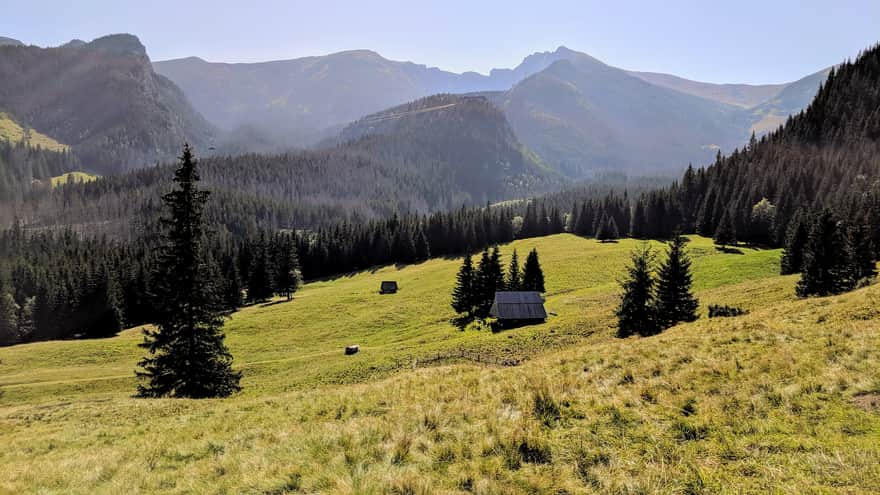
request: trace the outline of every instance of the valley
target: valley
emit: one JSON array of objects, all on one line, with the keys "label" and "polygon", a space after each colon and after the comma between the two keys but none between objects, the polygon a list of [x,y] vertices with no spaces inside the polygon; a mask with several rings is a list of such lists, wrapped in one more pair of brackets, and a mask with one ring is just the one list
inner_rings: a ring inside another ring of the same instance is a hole
[{"label": "valley", "polygon": [[45,5],[8,8],[0,42],[0,493],[79,494],[610,494],[880,494],[880,332],[880,49],[869,20],[875,5],[822,7],[820,23],[804,10],[746,3],[734,9],[603,4],[519,6],[504,4],[435,5],[211,4],[120,6],[97,2],[54,9],[48,26]]}]

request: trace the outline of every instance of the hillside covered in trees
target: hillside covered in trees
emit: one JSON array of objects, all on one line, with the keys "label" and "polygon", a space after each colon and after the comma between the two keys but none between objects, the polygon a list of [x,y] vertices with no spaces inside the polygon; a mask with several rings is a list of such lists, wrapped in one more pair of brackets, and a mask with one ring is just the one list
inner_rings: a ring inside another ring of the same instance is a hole
[{"label": "hillside covered in trees", "polygon": [[[322,149],[272,155],[252,154],[201,159],[204,184],[212,190],[217,200],[209,204],[206,218],[214,225],[234,233],[255,233],[257,228],[304,229],[345,221],[359,222],[399,214],[419,214],[522,197],[558,187],[561,179],[542,165],[517,140],[502,114],[482,98],[439,95],[363,119],[348,126],[336,140],[326,142]],[[78,231],[90,234],[105,233],[117,238],[130,238],[156,217],[159,194],[170,185],[171,166],[163,165],[105,178],[91,184],[69,185],[57,191],[35,191],[5,210],[0,221],[8,225],[17,217],[26,227],[39,228],[73,226]]]},{"label": "hillside covered in trees", "polygon": [[7,44],[0,45],[0,111],[8,112],[20,123],[35,128],[68,146],[88,170],[103,173],[119,172],[173,158],[183,141],[187,141],[204,149],[208,147],[215,133],[213,127],[191,107],[183,93],[168,79],[153,72],[145,47],[134,36],[121,34],[102,37],[88,43],[70,43],[52,48]]}]

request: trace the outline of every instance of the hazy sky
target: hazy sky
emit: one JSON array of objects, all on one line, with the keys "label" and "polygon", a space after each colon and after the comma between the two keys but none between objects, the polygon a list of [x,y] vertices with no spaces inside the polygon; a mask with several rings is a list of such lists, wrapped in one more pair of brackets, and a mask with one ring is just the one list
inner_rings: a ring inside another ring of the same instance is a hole
[{"label": "hazy sky", "polygon": [[43,46],[60,44],[74,38],[89,40],[108,33],[129,32],[140,37],[153,61],[195,55],[213,61],[257,61],[298,57],[366,47],[394,60],[408,60],[455,71],[475,70],[484,73],[493,67],[513,67],[531,52],[551,50],[560,45],[586,52],[612,65],[629,69],[667,72],[702,81],[763,83],[793,80],[857,54],[859,50],[880,40],[880,0],[793,1],[623,0],[458,1],[374,0],[347,1],[327,0],[297,1],[267,0],[212,1],[194,0],[64,0],[0,0],[0,34]]}]

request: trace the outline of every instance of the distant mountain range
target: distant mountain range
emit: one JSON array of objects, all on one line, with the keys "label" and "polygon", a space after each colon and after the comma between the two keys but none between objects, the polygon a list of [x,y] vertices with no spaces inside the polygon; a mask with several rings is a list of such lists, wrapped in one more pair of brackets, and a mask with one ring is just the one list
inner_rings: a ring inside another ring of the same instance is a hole
[{"label": "distant mountain range", "polygon": [[458,74],[408,62],[391,61],[372,51],[359,50],[283,61],[239,64],[211,63],[194,57],[153,63],[156,70],[178,84],[201,113],[232,136],[242,132],[265,149],[312,145],[338,133],[345,124],[365,115],[436,93],[477,93],[490,99],[503,110],[519,139],[535,151],[548,165],[569,176],[582,177],[594,171],[611,169],[635,172],[670,171],[684,167],[688,162],[706,163],[720,150],[729,150],[746,142],[752,130],[762,134],[807,105],[827,72],[822,71],[790,84],[758,85],[701,83],[666,74],[626,71],[612,67],[582,53],[561,47],[553,51],[532,54],[514,69],[493,69],[487,76],[471,72]]},{"label": "distant mountain range", "polygon": [[553,54],[537,54],[528,58],[516,69],[493,70],[489,77],[473,72],[458,74],[409,62],[390,61],[371,51],[357,50],[323,56],[271,62],[241,64],[211,63],[195,57],[153,63],[155,70],[172,80],[182,88],[198,110],[212,122],[229,132],[244,127],[262,129],[273,135],[284,133],[291,145],[307,145],[327,136],[336,128],[368,114],[433,94],[500,90],[545,67]]},{"label": "distant mountain range", "polygon": [[205,148],[216,131],[189,103],[185,95],[169,80],[154,72],[144,47],[135,36],[121,34],[103,37],[88,43],[74,41],[59,47],[43,48],[7,42],[0,43],[0,109],[21,125],[31,127],[70,147],[86,168],[103,173],[114,173],[173,158],[179,151],[183,141]]},{"label": "distant mountain range", "polygon": [[56,48],[29,47],[9,38],[0,38],[0,110],[19,123],[69,146],[84,166],[106,175],[173,158],[183,140],[192,143],[203,154],[273,153],[346,138],[364,115],[396,111],[395,107],[436,94],[467,94],[483,97],[501,110],[497,135],[511,132],[512,140],[545,171],[577,179],[605,170],[639,173],[671,172],[689,163],[707,163],[718,153],[744,144],[753,130],[760,134],[774,128],[808,103],[827,74],[824,70],[792,83],[771,85],[717,84],[697,82],[666,74],[626,71],[564,47],[527,56],[515,69],[494,69],[487,75],[470,72],[459,74],[418,64],[388,60],[374,52],[362,50],[273,62],[239,64],[211,63],[194,57],[151,63],[142,44],[132,35],[112,35],[87,43],[77,39]]}]

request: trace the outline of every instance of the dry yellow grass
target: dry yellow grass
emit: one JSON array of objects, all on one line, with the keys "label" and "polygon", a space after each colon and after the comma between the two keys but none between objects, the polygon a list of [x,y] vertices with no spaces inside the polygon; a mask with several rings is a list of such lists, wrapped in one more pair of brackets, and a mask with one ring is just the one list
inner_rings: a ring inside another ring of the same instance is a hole
[{"label": "dry yellow grass", "polygon": [[[875,286],[834,298],[798,300],[791,296],[795,278],[772,275],[778,252],[716,253],[704,238],[692,243],[701,302],[744,304],[750,315],[679,325],[654,338],[613,338],[614,281],[633,242],[609,246],[564,235],[515,243],[521,251],[537,244],[548,276],[548,308],[559,315],[546,324],[497,334],[456,331],[447,324],[448,308],[424,309],[446,299],[458,261],[437,260],[394,272],[403,289],[394,303],[415,320],[365,310],[385,301],[361,292],[389,276],[389,269],[307,286],[296,304],[249,308],[229,322],[229,343],[245,373],[245,392],[228,400],[144,400],[130,398],[134,333],[102,341],[33,344],[0,350],[0,472],[0,491],[58,493],[866,493],[880,492],[880,415],[851,403],[857,393],[878,390],[880,288]],[[415,352],[420,345],[432,349],[513,347],[528,360],[515,368],[462,362],[411,369],[390,366],[396,358]],[[360,355],[345,361],[338,343],[373,339]],[[310,325],[312,306],[326,317]],[[328,346],[326,354],[309,347],[309,340]]]},{"label": "dry yellow grass", "polygon": [[67,151],[69,147],[48,136],[41,133],[33,129],[25,129],[14,120],[7,114],[0,112],[0,139],[16,142],[26,141],[31,147],[39,147],[53,151]]}]

